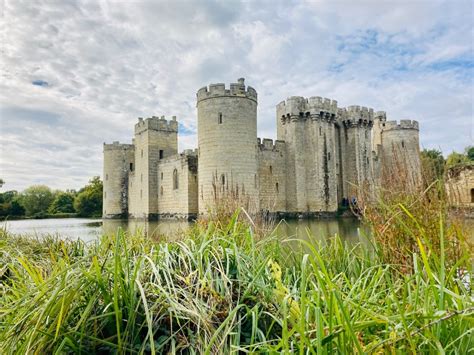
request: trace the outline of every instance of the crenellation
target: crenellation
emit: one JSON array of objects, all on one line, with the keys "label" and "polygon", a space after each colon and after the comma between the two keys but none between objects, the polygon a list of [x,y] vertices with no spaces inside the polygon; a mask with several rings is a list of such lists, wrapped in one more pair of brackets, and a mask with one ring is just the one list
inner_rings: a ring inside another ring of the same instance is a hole
[{"label": "crenellation", "polygon": [[243,78],[239,78],[237,83],[231,83],[228,90],[224,83],[219,83],[211,84],[198,90],[196,95],[198,103],[203,100],[211,98],[224,96],[231,97],[244,97],[257,102],[257,93],[255,89],[249,86],[246,87]]},{"label": "crenellation", "polygon": [[176,118],[176,116],[172,116],[172,119],[170,120],[165,119],[165,116],[158,117],[153,115],[152,117],[144,119],[140,117],[138,118],[138,122],[135,126],[135,134],[139,134],[148,130],[164,131],[171,132],[178,132],[178,124]]}]

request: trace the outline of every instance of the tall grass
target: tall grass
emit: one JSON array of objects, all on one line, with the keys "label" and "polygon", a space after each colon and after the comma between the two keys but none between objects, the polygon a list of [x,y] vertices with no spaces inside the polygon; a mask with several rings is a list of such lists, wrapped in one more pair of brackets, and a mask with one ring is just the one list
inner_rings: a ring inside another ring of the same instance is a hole
[{"label": "tall grass", "polygon": [[[238,213],[226,225],[216,224],[198,225],[181,241],[157,243],[137,235],[128,235],[122,232],[88,245],[82,242],[12,236],[7,231],[0,231],[0,348],[5,353],[161,353],[279,353],[421,353],[440,352],[464,354],[473,350],[474,305],[470,283],[458,277],[459,266],[472,276],[472,267],[465,254],[454,265],[443,263],[443,258],[426,254],[427,246],[419,241],[420,254],[412,254],[413,273],[400,273],[371,250],[346,245],[337,237],[322,245],[314,245],[299,241],[271,238],[255,239],[251,227],[238,221]],[[304,253],[288,246],[296,242],[304,244]]]}]

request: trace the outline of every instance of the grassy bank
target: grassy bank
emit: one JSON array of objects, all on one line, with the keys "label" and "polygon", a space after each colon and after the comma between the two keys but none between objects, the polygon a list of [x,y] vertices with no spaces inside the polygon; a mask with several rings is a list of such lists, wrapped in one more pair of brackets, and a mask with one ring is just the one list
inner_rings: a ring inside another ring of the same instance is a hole
[{"label": "grassy bank", "polygon": [[[270,238],[256,238],[248,225],[233,218],[225,226],[198,225],[180,241],[156,243],[143,237],[118,234],[88,245],[78,241],[40,240],[13,236],[0,230],[0,347],[8,353],[93,352],[150,353],[174,352],[199,353],[257,352],[344,353],[364,352],[381,353],[394,351],[402,353],[441,352],[464,354],[473,349],[474,305],[469,283],[460,273],[473,275],[468,253],[453,263],[444,263],[419,241],[421,253],[412,255],[413,272],[404,273],[382,260],[383,254],[378,251],[346,246],[337,238],[324,245],[308,245],[303,242],[288,242]],[[301,248],[295,248],[295,243],[301,243]]]}]

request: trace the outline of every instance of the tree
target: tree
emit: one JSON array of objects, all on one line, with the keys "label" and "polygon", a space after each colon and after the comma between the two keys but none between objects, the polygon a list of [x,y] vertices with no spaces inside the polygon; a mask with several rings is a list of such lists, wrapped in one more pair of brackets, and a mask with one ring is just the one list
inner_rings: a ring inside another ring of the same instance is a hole
[{"label": "tree", "polygon": [[102,202],[103,184],[99,177],[97,176],[90,180],[88,185],[81,189],[75,199],[74,204],[77,213],[81,216],[86,217],[97,216],[101,216],[102,212]]},{"label": "tree", "polygon": [[474,146],[470,146],[466,148],[466,154],[468,158],[470,161],[474,161]]},{"label": "tree", "polygon": [[0,193],[0,217],[17,216],[22,216],[26,213],[19,201],[19,196],[17,192],[13,190],[11,191],[7,191],[3,193]]},{"label": "tree", "polygon": [[20,198],[19,202],[24,208],[27,216],[32,216],[46,214],[52,202],[53,202],[54,196],[50,188],[44,185],[33,185],[22,192]]},{"label": "tree", "polygon": [[454,152],[453,152],[447,157],[446,164],[446,168],[451,168],[455,166],[462,165],[463,165],[470,162],[468,156],[460,153]]},{"label": "tree", "polygon": [[444,173],[445,160],[440,150],[432,149],[429,150],[425,149],[421,153],[421,158],[423,165],[425,171],[433,177],[433,180],[442,178]]},{"label": "tree", "polygon": [[3,185],[5,184],[5,181],[4,180],[0,178],[0,188],[4,186]]},{"label": "tree", "polygon": [[52,203],[50,207],[49,208],[48,212],[53,214],[58,213],[73,213],[75,212],[74,205],[74,196],[72,193],[60,191],[56,194]]}]

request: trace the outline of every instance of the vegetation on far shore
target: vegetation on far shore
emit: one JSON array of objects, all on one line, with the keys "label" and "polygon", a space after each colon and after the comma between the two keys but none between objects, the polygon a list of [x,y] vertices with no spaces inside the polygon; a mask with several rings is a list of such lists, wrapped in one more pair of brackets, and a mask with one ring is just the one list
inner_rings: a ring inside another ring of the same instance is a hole
[{"label": "vegetation on far shore", "polygon": [[[77,191],[72,190],[62,191],[58,190],[54,191],[47,186],[43,185],[34,185],[29,187],[20,193],[13,190],[0,193],[0,218],[9,219],[40,218],[57,218],[80,217],[101,217],[102,213],[102,198],[103,184],[99,177],[93,177],[86,186]],[[5,184],[2,179],[1,184]]]}]

